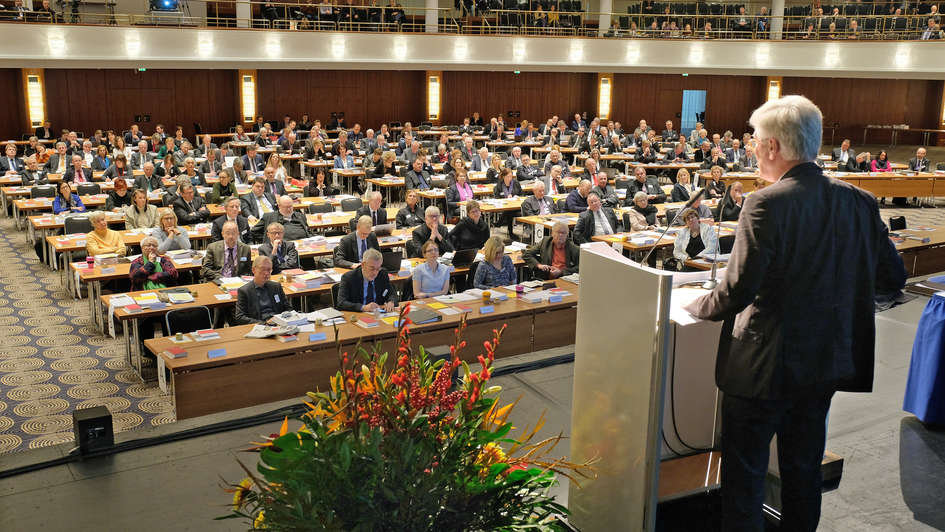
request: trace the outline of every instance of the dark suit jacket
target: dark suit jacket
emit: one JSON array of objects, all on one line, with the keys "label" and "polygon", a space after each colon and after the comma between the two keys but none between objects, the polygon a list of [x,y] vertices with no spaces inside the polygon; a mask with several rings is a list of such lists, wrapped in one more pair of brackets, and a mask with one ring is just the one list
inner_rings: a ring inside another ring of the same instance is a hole
[{"label": "dark suit jacket", "polygon": [[[204,281],[214,281],[220,278],[225,258],[225,241],[221,241],[213,242],[208,245],[206,253],[203,259],[200,275]],[[238,259],[237,276],[251,275],[252,259],[250,246],[241,242],[237,241],[236,247],[236,251]]]},{"label": "dark suit jacket", "polygon": [[[60,155],[57,153],[53,153],[50,157],[45,166],[48,173],[56,173],[58,169],[59,165],[59,161]],[[71,159],[69,155],[64,155],[65,161],[65,167],[67,171],[71,165]]]},{"label": "dark suit jacket", "polygon": [[[409,246],[408,249],[415,253],[417,258],[420,256],[420,251],[424,243],[429,240],[432,233],[429,227],[425,223],[413,229],[412,236],[413,251]],[[443,238],[437,241],[440,255],[454,250],[453,246],[449,239],[449,233],[445,225],[439,224],[437,230]]]},{"label": "dark suit jacket", "polygon": [[[335,309],[349,311],[361,311],[364,298],[364,279],[361,268],[359,267],[344,274],[339,284],[338,298],[335,304]],[[392,287],[387,274],[382,268],[374,280],[375,302],[379,304],[383,304],[389,301],[398,304],[397,290]]]},{"label": "dark suit jacket", "polygon": [[[553,238],[550,236],[545,236],[542,240],[527,248],[523,253],[522,257],[526,264],[529,268],[536,269],[539,264],[551,265],[553,257]],[[563,274],[568,275],[578,272],[579,266],[580,248],[569,238],[565,243],[565,258],[566,266]]]},{"label": "dark suit jacket", "polygon": [[[134,178],[133,187],[136,189],[148,190],[147,178],[143,175],[139,175]],[[163,185],[162,179],[156,174],[152,174],[150,181],[150,190],[162,191]],[[104,177],[109,177],[107,170]],[[114,165],[109,168],[115,168]]]},{"label": "dark suit jacket", "polygon": [[[70,166],[62,177],[63,180],[71,183],[75,181],[75,169]],[[91,169],[87,168],[83,168],[82,171],[85,177],[86,182],[91,182],[93,178],[93,174]]]},{"label": "dark suit jacket", "polygon": [[419,203],[417,203],[412,211],[406,205],[399,210],[396,216],[396,228],[399,229],[407,227],[414,227],[423,223],[424,223],[424,209],[421,208]]},{"label": "dark suit jacket", "polygon": [[[254,216],[257,220],[262,218],[263,214],[260,210],[257,203],[256,198],[252,192],[241,196],[241,213],[248,218]],[[268,199],[274,211],[277,210],[277,206],[276,199],[268,192],[264,192],[264,197]]]},{"label": "dark suit jacket", "polygon": [[[267,181],[265,183],[265,189],[264,189],[266,193],[275,197],[281,196],[286,194],[285,186],[280,180],[275,180],[271,183]],[[275,188],[275,192],[273,194],[273,188]],[[278,206],[274,204],[274,208]]]},{"label": "dark suit jacket", "polygon": [[[376,211],[377,221],[372,225],[382,225],[387,223],[387,212],[385,208],[381,207]],[[362,205],[356,212],[354,218],[357,219],[364,215],[371,217],[371,211],[369,205]]]},{"label": "dark suit jacket", "polygon": [[426,188],[432,188],[432,179],[430,175],[421,170],[419,177],[412,169],[406,173],[405,182],[406,189],[421,189],[421,184],[420,179],[422,178],[426,184]]},{"label": "dark suit jacket", "polygon": [[[203,161],[200,165],[197,171],[202,174],[207,174],[211,173],[210,161]],[[213,169],[218,175],[222,170],[222,165],[220,161],[213,161]]]},{"label": "dark suit jacket", "polygon": [[545,175],[539,167],[530,165],[526,166],[519,166],[515,173],[516,180],[523,181],[542,179]]},{"label": "dark suit jacket", "polygon": [[550,197],[546,196],[539,200],[533,195],[527,197],[523,202],[521,208],[523,216],[532,216],[540,214],[541,207],[541,203],[545,203],[549,213],[555,213],[557,209],[556,204]]},{"label": "dark suit jacket", "polygon": [[[595,235],[596,227],[592,211],[589,209],[581,213],[573,231],[574,243],[581,244],[591,241],[591,237]],[[607,219],[611,226],[612,231],[619,233],[620,229],[617,224],[617,219],[613,210],[602,205],[600,209]]]},{"label": "dark suit jacket", "polygon": [[[246,244],[252,244],[252,237],[250,233],[250,227],[247,218],[241,214],[238,214],[236,220],[239,233],[239,240]],[[224,214],[214,219],[211,226],[211,242],[219,241],[223,239],[222,232],[222,228],[227,219],[226,215]]]},{"label": "dark suit jacket", "polygon": [[506,190],[508,188],[510,196],[519,196],[523,194],[522,188],[518,180],[513,179],[508,186],[501,180],[494,186],[494,196],[497,198],[505,198]]},{"label": "dark suit jacket", "polygon": [[33,171],[25,170],[20,174],[22,178],[22,184],[25,186],[39,185],[48,184],[48,179],[45,170],[40,169],[34,172]]},{"label": "dark suit jacket", "polygon": [[466,216],[459,220],[452,230],[450,231],[448,236],[453,247],[458,250],[467,249],[480,249],[485,243],[491,235],[491,230],[484,216],[480,217],[479,222],[475,223],[470,217]]},{"label": "dark suit jacket", "polygon": [[[241,159],[243,165],[243,169],[248,172],[252,172],[253,171],[249,156],[244,154]],[[256,167],[256,171],[262,171],[265,167],[265,161],[261,155],[257,154],[255,157]]]},{"label": "dark suit jacket", "polygon": [[620,201],[616,191],[613,186],[607,185],[604,190],[600,186],[596,185],[592,188],[591,192],[596,193],[606,207],[607,206],[613,208],[619,205]]},{"label": "dark suit jacket", "polygon": [[[832,154],[832,161],[839,161],[842,155],[842,151],[840,147],[833,149]],[[847,149],[848,156],[848,160],[854,160],[856,153],[851,149]]]},{"label": "dark suit jacket", "polygon": [[271,243],[263,243],[258,249],[259,254],[267,256],[271,258],[273,262],[273,273],[279,273],[284,270],[289,270],[299,268],[299,261],[298,252],[294,242],[283,241],[280,245],[280,253],[277,255],[273,253],[273,249]]},{"label": "dark suit jacket", "polygon": [[917,158],[911,158],[909,161],[909,169],[914,171],[921,172],[929,172],[931,168],[930,164],[930,160],[927,158],[920,162]]},{"label": "dark suit jacket", "polygon": [[649,195],[652,194],[657,196],[655,199],[649,200],[649,204],[666,202],[666,196],[655,177],[647,176],[644,183],[640,183],[635,179],[631,179],[627,191],[625,201],[625,205],[632,205],[633,196],[640,191],[644,192]]},{"label": "dark suit jacket", "polygon": [[8,171],[12,169],[18,172],[25,168],[23,161],[18,157],[13,157],[13,163],[11,166],[9,158],[5,156],[0,157],[0,173],[4,174]]},{"label": "dark suit jacket", "polygon": [[280,223],[284,228],[284,238],[287,240],[297,240],[309,237],[309,230],[305,214],[297,210],[293,210],[292,214],[287,217],[277,210],[266,214],[251,228],[251,232],[253,240],[258,243],[268,242],[268,236],[266,232],[269,225],[273,223]]},{"label": "dark suit jacket", "polygon": [[[346,268],[353,268],[356,264],[360,263],[358,252],[358,238],[356,233],[349,233],[342,238],[333,253],[333,263],[335,267]],[[379,243],[375,234],[372,232],[366,237],[367,248],[380,250]]]},{"label": "dark suit jacket", "polygon": [[711,156],[703,160],[701,167],[703,169],[710,169],[714,166],[719,166],[724,170],[722,171],[727,171],[727,159],[723,156],[719,156],[714,162]]},{"label": "dark suit jacket", "polygon": [[173,201],[172,206],[177,217],[180,225],[192,225],[198,223],[206,222],[209,217],[209,213],[205,211],[200,213],[199,209],[205,205],[204,200],[195,194],[192,203],[186,202],[181,195]]},{"label": "dark suit jacket", "polygon": [[[234,324],[238,325],[262,323],[271,316],[262,316],[255,281],[249,281],[237,290],[237,301],[233,316]],[[274,315],[290,309],[284,291],[279,283],[272,281],[267,281],[263,286],[263,290],[268,298]]]},{"label": "dark suit jacket", "polygon": [[902,262],[889,238],[873,196],[842,181],[826,178],[814,163],[803,163],[790,170],[776,183],[748,196],[744,203],[728,268],[716,289],[687,307],[697,318],[726,321],[716,366],[716,383],[724,393],[747,398],[774,399],[798,397],[829,391],[871,391],[874,367],[874,293],[877,288],[886,293],[903,288],[906,276]]}]

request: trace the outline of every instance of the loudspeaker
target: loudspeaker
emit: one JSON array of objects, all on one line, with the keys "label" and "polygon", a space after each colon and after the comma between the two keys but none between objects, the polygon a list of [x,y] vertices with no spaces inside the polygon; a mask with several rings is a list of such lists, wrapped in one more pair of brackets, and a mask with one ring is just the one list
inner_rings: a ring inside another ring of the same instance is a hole
[{"label": "loudspeaker", "polygon": [[73,410],[74,436],[82,454],[84,454],[113,446],[114,440],[112,417],[108,409],[104,406]]}]

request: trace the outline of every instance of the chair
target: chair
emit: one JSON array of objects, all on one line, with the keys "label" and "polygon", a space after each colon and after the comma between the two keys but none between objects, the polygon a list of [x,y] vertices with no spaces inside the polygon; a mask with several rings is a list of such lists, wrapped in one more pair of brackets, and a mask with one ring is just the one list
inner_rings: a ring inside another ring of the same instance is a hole
[{"label": "chair", "polygon": [[940,162],[936,164],[936,169],[939,170],[945,170],[945,162]]},{"label": "chair", "polygon": [[667,225],[669,225],[675,218],[679,209],[666,208],[665,212],[665,216]]},{"label": "chair", "polygon": [[334,207],[330,203],[326,203],[316,204],[309,205],[308,212],[312,214],[321,213],[329,213],[334,211]]},{"label": "chair", "polygon": [[412,276],[409,276],[404,282],[401,290],[400,299],[401,302],[413,300],[414,298],[414,293],[412,283]]},{"label": "chair", "polygon": [[355,232],[357,227],[357,217],[352,217],[349,221],[349,232]]},{"label": "chair", "polygon": [[363,206],[363,201],[359,198],[346,198],[341,201],[341,210],[345,212],[351,211],[355,211]]},{"label": "chair", "polygon": [[402,123],[400,122],[390,122],[389,125],[390,128],[401,127],[402,127]]},{"label": "chair", "polygon": [[92,224],[87,216],[67,216],[64,220],[64,234],[73,234],[88,233],[93,230]]},{"label": "chair", "polygon": [[31,187],[30,192],[30,198],[41,198],[46,197],[51,198],[55,198],[57,193],[56,186],[52,185],[41,185],[37,186]]},{"label": "chair", "polygon": [[78,185],[76,193],[80,196],[101,194],[101,186],[96,183],[83,183]]},{"label": "chair", "polygon": [[166,329],[169,335],[174,335],[178,333],[188,333],[203,329],[208,329],[213,328],[212,318],[209,308],[205,306],[195,306],[191,307],[171,310],[166,313],[165,318]]},{"label": "chair", "polygon": [[906,224],[906,220],[904,216],[898,216],[896,217],[890,217],[888,221],[889,221],[889,230],[892,231],[904,230],[907,226]]},{"label": "chair", "polygon": [[565,197],[557,200],[556,204],[558,212],[567,212],[567,206]]},{"label": "chair", "polygon": [[339,283],[335,283],[331,285],[330,289],[331,295],[332,306],[337,309],[338,303],[337,305],[339,295],[340,285],[340,281]]}]

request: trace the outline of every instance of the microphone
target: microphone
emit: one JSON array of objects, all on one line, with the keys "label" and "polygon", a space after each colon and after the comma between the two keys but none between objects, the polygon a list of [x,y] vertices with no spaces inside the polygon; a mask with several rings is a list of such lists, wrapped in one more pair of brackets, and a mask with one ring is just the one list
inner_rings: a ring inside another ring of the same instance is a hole
[{"label": "microphone", "polygon": [[702,198],[705,193],[705,188],[700,189],[693,195],[690,198],[683,207],[677,210],[672,220],[668,221],[667,225],[649,251],[644,257],[640,264],[645,265],[646,261],[655,250],[657,246],[673,224],[674,224],[682,212],[691,207],[694,203]]}]

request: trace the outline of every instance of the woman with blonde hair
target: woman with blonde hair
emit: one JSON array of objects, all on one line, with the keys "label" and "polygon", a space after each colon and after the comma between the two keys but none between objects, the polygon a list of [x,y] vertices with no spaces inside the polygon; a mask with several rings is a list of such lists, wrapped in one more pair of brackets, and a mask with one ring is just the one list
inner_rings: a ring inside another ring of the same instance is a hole
[{"label": "woman with blonde hair", "polygon": [[504,242],[498,237],[493,236],[488,239],[483,248],[484,260],[479,263],[474,280],[474,287],[480,289],[488,289],[500,286],[512,285],[517,283],[517,274],[511,258],[504,253]]},{"label": "woman with blonde hair", "polygon": [[169,251],[181,249],[187,250],[191,249],[191,243],[186,229],[183,228],[178,225],[178,219],[173,209],[169,208],[163,208],[160,213],[160,221],[158,226],[151,234],[158,240],[158,253],[163,254]]},{"label": "woman with blonde hair", "polygon": [[282,162],[281,157],[277,153],[273,152],[268,159],[267,166],[275,168],[275,179],[284,183],[284,185],[287,181],[287,172]]}]

